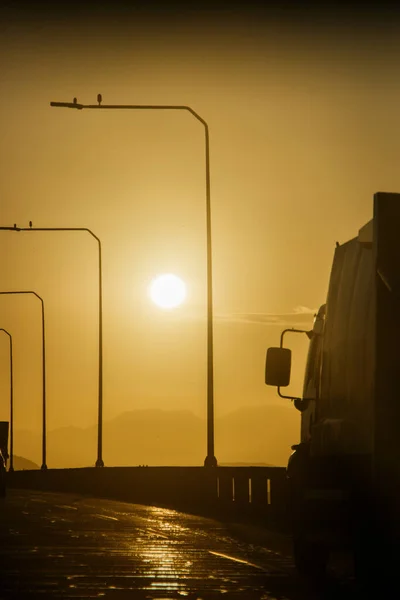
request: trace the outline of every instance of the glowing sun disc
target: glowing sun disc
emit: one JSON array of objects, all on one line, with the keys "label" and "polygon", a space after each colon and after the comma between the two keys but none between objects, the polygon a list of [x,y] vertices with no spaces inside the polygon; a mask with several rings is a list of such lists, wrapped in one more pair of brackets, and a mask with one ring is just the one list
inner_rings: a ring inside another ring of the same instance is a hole
[{"label": "glowing sun disc", "polygon": [[186,285],[180,278],[172,274],[163,274],[153,280],[150,286],[150,297],[155,304],[161,308],[166,309],[174,308],[182,304],[186,297]]}]

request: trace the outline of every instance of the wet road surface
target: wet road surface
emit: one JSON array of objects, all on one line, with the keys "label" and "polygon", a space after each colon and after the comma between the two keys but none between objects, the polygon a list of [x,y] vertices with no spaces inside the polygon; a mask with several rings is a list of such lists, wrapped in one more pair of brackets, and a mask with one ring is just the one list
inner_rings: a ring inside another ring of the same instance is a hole
[{"label": "wet road surface", "polygon": [[297,576],[292,562],[285,549],[288,545],[284,538],[280,543],[267,535],[263,536],[256,529],[235,527],[210,519],[184,514],[171,510],[72,495],[10,490],[0,504],[0,598],[114,598],[118,599],[141,598],[204,600],[229,598],[307,600],[311,598],[334,598],[353,597],[350,584],[331,581],[320,591],[311,590]]}]

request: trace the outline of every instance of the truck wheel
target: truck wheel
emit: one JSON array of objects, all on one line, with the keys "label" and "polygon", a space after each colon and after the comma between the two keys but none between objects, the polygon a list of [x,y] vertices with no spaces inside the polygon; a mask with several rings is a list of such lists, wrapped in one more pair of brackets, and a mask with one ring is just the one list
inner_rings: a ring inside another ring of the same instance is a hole
[{"label": "truck wheel", "polygon": [[309,579],[323,579],[326,574],[327,567],[329,560],[329,551],[327,547],[321,543],[311,542],[299,538],[294,540],[293,548],[293,552],[295,564],[298,571],[301,575]]}]

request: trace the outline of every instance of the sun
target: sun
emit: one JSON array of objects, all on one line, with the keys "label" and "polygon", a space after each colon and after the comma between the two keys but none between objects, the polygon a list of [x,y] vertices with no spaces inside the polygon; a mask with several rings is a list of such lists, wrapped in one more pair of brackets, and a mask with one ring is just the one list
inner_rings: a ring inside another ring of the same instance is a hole
[{"label": "sun", "polygon": [[150,285],[149,291],[150,297],[155,304],[161,308],[166,309],[172,309],[182,304],[186,298],[186,286],[182,279],[173,274],[162,274],[155,278]]}]

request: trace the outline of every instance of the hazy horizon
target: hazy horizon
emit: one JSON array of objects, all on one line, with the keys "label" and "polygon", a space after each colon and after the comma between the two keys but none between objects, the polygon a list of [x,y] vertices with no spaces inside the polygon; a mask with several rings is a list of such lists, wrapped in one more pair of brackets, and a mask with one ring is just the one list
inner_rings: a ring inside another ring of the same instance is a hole
[{"label": "hazy horizon", "polygon": [[[113,419],[104,421],[103,455],[105,466],[136,466],[140,465],[157,466],[202,466],[206,455],[206,419],[197,416],[189,410],[165,410],[157,408],[130,411],[122,413]],[[285,465],[291,452],[291,445],[299,440],[298,414],[289,406],[269,405],[243,407],[215,419],[215,446],[219,464],[233,463]],[[90,427],[67,426],[47,431],[47,464],[49,468],[64,468],[94,466],[97,453],[97,424],[93,423]],[[17,429],[14,436],[14,453],[41,465],[42,439],[40,432]]]}]

